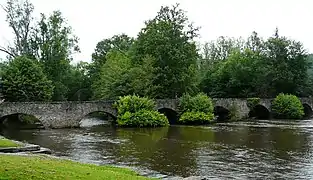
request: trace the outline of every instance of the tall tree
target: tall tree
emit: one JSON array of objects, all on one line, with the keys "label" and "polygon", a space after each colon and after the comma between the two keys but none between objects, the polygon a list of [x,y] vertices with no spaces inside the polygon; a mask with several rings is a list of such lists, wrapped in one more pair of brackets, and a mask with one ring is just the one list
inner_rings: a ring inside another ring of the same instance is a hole
[{"label": "tall tree", "polygon": [[308,72],[307,74],[309,68],[308,55],[301,43],[294,40],[289,39],[283,36],[279,36],[278,29],[276,29],[274,36],[270,37],[265,43],[266,47],[266,55],[268,59],[266,62],[270,66],[271,70],[271,86],[276,92],[272,95],[275,96],[279,93],[291,93],[297,95],[302,95],[302,89],[308,81]]},{"label": "tall tree", "polygon": [[197,35],[198,29],[193,26],[189,21],[183,10],[179,8],[179,4],[174,5],[176,6],[170,7],[166,6],[162,7],[155,18],[146,22],[146,27],[142,29],[138,36],[138,38],[134,45],[132,62],[136,64],[141,64],[146,55],[151,55],[155,60],[152,65],[155,69],[153,82],[158,88],[155,93],[157,98],[174,98],[181,95],[186,92],[191,92],[196,90],[197,83],[196,74],[196,66],[198,55],[194,39]]},{"label": "tall tree", "polygon": [[32,33],[32,24],[33,18],[32,14],[34,10],[34,7],[32,3],[28,0],[8,0],[6,4],[7,5],[2,5],[2,9],[6,12],[6,20],[8,23],[10,28],[12,28],[14,35],[14,45],[12,46],[6,47],[0,46],[0,51],[2,51],[6,53],[12,58],[23,55],[27,56],[31,56],[32,52],[30,44],[30,37]]},{"label": "tall tree", "polygon": [[72,59],[72,54],[80,51],[78,45],[78,39],[72,32],[72,28],[66,24],[66,19],[62,15],[60,11],[54,11],[51,16],[47,18],[44,14],[41,14],[41,19],[38,23],[36,27],[36,32],[32,38],[32,41],[35,42],[33,48],[36,53],[35,56],[39,59],[43,66],[44,70],[48,77],[53,83],[55,87],[53,96],[53,100],[65,100],[68,92],[68,88],[66,85],[68,80],[68,76],[70,71],[70,63]]},{"label": "tall tree", "polygon": [[99,78],[99,74],[101,70],[101,67],[105,64],[107,60],[106,58],[108,53],[111,51],[115,50],[126,53],[128,51],[129,51],[134,42],[134,39],[125,34],[121,34],[119,35],[115,35],[111,38],[105,39],[97,43],[95,50],[95,51],[92,55],[92,63],[90,67],[90,72],[92,81],[96,80]]}]

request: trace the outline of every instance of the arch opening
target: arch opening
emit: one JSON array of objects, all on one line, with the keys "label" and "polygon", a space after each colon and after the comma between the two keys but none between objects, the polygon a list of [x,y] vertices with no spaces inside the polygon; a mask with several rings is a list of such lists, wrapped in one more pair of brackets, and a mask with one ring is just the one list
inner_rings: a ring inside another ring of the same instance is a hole
[{"label": "arch opening", "polygon": [[14,113],[16,114],[11,114],[3,116],[0,119],[0,129],[13,129],[17,130],[28,129],[44,129],[44,125],[42,124],[40,120],[33,115],[20,113]]},{"label": "arch opening", "polygon": [[249,114],[249,118],[253,118],[258,119],[266,120],[270,119],[271,115],[270,111],[264,106],[262,105],[257,104],[259,105],[257,105],[251,110],[250,110]]},{"label": "arch opening", "polygon": [[84,127],[101,126],[112,126],[116,124],[116,120],[117,118],[113,115],[107,112],[101,111],[94,111],[84,116],[80,121],[80,127]]},{"label": "arch opening", "polygon": [[176,125],[178,124],[179,116],[178,118],[178,113],[175,111],[169,108],[162,108],[157,110],[159,111],[157,112],[161,112],[160,113],[165,115],[167,117],[170,124],[171,125]]},{"label": "arch opening", "polygon": [[230,115],[230,111],[227,109],[221,106],[215,106],[214,109],[214,114],[216,118],[217,121],[220,122],[226,121],[230,119],[231,118]]},{"label": "arch opening", "polygon": [[305,113],[304,118],[307,119],[308,119],[312,117],[313,113],[313,111],[311,107],[309,107],[311,106],[305,103],[303,105],[304,111],[304,115]]}]

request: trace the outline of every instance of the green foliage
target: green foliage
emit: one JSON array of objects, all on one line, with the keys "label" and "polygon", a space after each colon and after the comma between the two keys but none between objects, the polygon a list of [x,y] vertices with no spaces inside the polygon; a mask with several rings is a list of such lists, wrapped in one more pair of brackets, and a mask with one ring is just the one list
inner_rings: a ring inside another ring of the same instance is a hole
[{"label": "green foliage", "polygon": [[146,110],[139,110],[138,112],[132,113],[128,111],[124,114],[118,118],[118,125],[122,127],[151,127],[168,126],[169,124],[168,120],[166,116],[156,111]]},{"label": "green foliage", "polygon": [[2,87],[3,94],[5,99],[9,101],[45,101],[50,100],[52,96],[53,88],[51,81],[49,81],[43,72],[41,67],[33,60],[29,59],[25,57],[18,57],[8,63],[4,68],[2,74],[2,81],[3,89]]},{"label": "green foliage", "polygon": [[209,98],[206,94],[202,93],[200,93],[195,96],[192,96],[188,94],[184,94],[180,99],[179,105],[180,111],[181,113],[194,111],[199,112],[209,113],[213,113],[214,107],[211,98]]},{"label": "green foliage", "polygon": [[89,75],[88,77],[88,72],[89,64],[86,62],[79,62],[79,63],[72,65],[69,72],[68,79],[66,83],[67,88],[68,86],[67,98],[68,100],[77,101],[85,101],[91,99],[92,95],[91,86],[91,81]]},{"label": "green foliage", "polygon": [[[278,35],[278,31],[276,31],[275,35],[269,38],[265,41],[258,37],[255,32],[251,35],[245,43],[239,43],[239,45],[232,45],[232,43],[226,43],[225,48],[227,49],[215,48],[210,52],[205,61],[212,62],[215,62],[200,69],[207,69],[206,75],[202,76],[201,85],[201,89],[212,97],[249,97],[253,96],[262,97],[274,97],[281,92],[294,94],[303,96],[307,96],[309,91],[307,87],[310,85],[308,74],[309,65],[306,51],[304,49],[301,43]],[[215,47],[224,47],[222,42]],[[223,51],[222,56],[220,51]],[[206,74],[202,72],[201,74]]]},{"label": "green foliage", "polygon": [[257,105],[260,103],[260,98],[247,98],[247,106],[251,109],[252,109]]},{"label": "green foliage", "polygon": [[290,119],[301,119],[304,115],[304,109],[302,104],[300,100],[297,96],[289,94],[280,93],[274,100],[272,103],[272,107],[273,114],[275,118]]},{"label": "green foliage", "polygon": [[152,97],[154,96],[153,92],[155,92],[156,86],[152,84],[153,75],[154,69],[152,66],[153,57],[147,56],[144,58],[145,62],[140,65],[132,65],[131,61],[128,55],[119,51],[112,51],[107,54],[107,62],[103,66],[100,73],[100,77],[94,82],[92,86],[93,91],[94,99],[115,99],[121,96],[132,94],[137,94],[141,96],[148,96]]},{"label": "green foliage", "polygon": [[123,78],[128,76],[129,69],[131,69],[131,64],[130,60],[127,56],[126,54],[116,51],[111,51],[107,56],[107,61],[101,69],[100,76],[92,85],[94,99],[107,99],[112,98],[114,99],[124,95],[130,94],[129,88],[130,88],[127,81],[125,83],[125,78]]},{"label": "green foliage", "polygon": [[155,105],[154,101],[150,99],[145,97],[141,97],[134,95],[127,95],[129,96],[120,97],[120,98],[115,104],[116,109],[117,107],[118,113],[118,119],[117,121],[119,126],[134,127],[151,127],[168,126],[169,124],[168,120],[165,115],[161,114],[158,112],[154,110]]},{"label": "green foliage", "polygon": [[130,37],[125,34],[120,34],[122,35],[115,35],[111,38],[105,39],[97,43],[95,50],[95,51],[92,55],[92,62],[90,68],[92,79],[94,80],[99,77],[101,69],[102,66],[106,63],[107,59],[107,54],[112,51],[118,51],[124,53],[125,53],[130,49],[134,42],[134,39]]},{"label": "green foliage", "polygon": [[182,114],[179,120],[180,123],[184,124],[199,125],[203,124],[207,124],[213,121],[214,115],[213,113],[208,113],[196,111],[192,111],[190,112],[186,112]]},{"label": "green foliage", "polygon": [[181,116],[180,117],[179,122],[185,124],[201,124],[206,123],[212,121],[214,117],[213,113],[214,107],[212,101],[208,96],[203,93],[200,93],[195,96],[190,96],[189,94],[185,94],[180,98],[179,107]]},{"label": "green foliage", "polygon": [[177,6],[170,7],[166,6],[162,7],[155,18],[146,22],[146,27],[141,30],[132,50],[132,60],[134,64],[141,64],[144,59],[148,54],[154,58],[153,66],[155,69],[152,83],[156,88],[154,91],[155,97],[160,98],[174,98],[181,95],[186,92],[192,92],[197,91],[197,82],[198,84],[196,69],[196,61],[199,55],[198,55],[195,43],[193,40],[197,35],[198,29],[193,27],[188,21],[184,11]]},{"label": "green foliage", "polygon": [[126,95],[128,96],[120,97],[119,100],[115,103],[115,107],[117,108],[119,116],[120,115],[122,115],[126,113],[127,112],[133,113],[137,112],[141,110],[153,111],[155,107],[155,103],[154,101],[150,99],[145,97],[141,97],[134,95]]}]

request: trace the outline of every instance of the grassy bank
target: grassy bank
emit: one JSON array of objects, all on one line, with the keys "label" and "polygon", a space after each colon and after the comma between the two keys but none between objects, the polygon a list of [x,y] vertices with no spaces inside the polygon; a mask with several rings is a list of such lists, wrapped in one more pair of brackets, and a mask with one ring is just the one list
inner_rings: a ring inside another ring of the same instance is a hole
[{"label": "grassy bank", "polygon": [[20,145],[10,140],[4,138],[0,136],[0,148],[13,147],[19,147]]},{"label": "grassy bank", "polygon": [[80,180],[86,179],[90,180],[121,179],[139,180],[148,178],[139,176],[133,171],[124,168],[120,168],[105,166],[100,166],[87,164],[83,164],[71,161],[65,160],[56,159],[44,156],[26,156],[4,155],[0,155],[0,179],[24,179],[41,180],[43,179],[48,180],[52,179],[57,180]]}]

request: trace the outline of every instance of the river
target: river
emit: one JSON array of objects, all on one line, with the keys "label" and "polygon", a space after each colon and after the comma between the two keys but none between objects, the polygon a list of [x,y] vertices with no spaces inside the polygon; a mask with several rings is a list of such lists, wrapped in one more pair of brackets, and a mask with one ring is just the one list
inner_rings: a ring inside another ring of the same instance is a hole
[{"label": "river", "polygon": [[90,126],[97,125],[97,121],[88,120],[82,129],[33,130],[24,130],[16,132],[4,132],[7,137],[40,145],[51,149],[54,155],[65,157],[82,162],[101,164],[110,164],[120,166],[130,166],[152,177],[174,177],[203,176],[213,179],[313,179],[313,120],[296,121],[262,120],[252,120],[248,122],[241,122],[218,124],[205,127],[173,126],[167,128],[145,129],[123,129],[101,126]]}]

